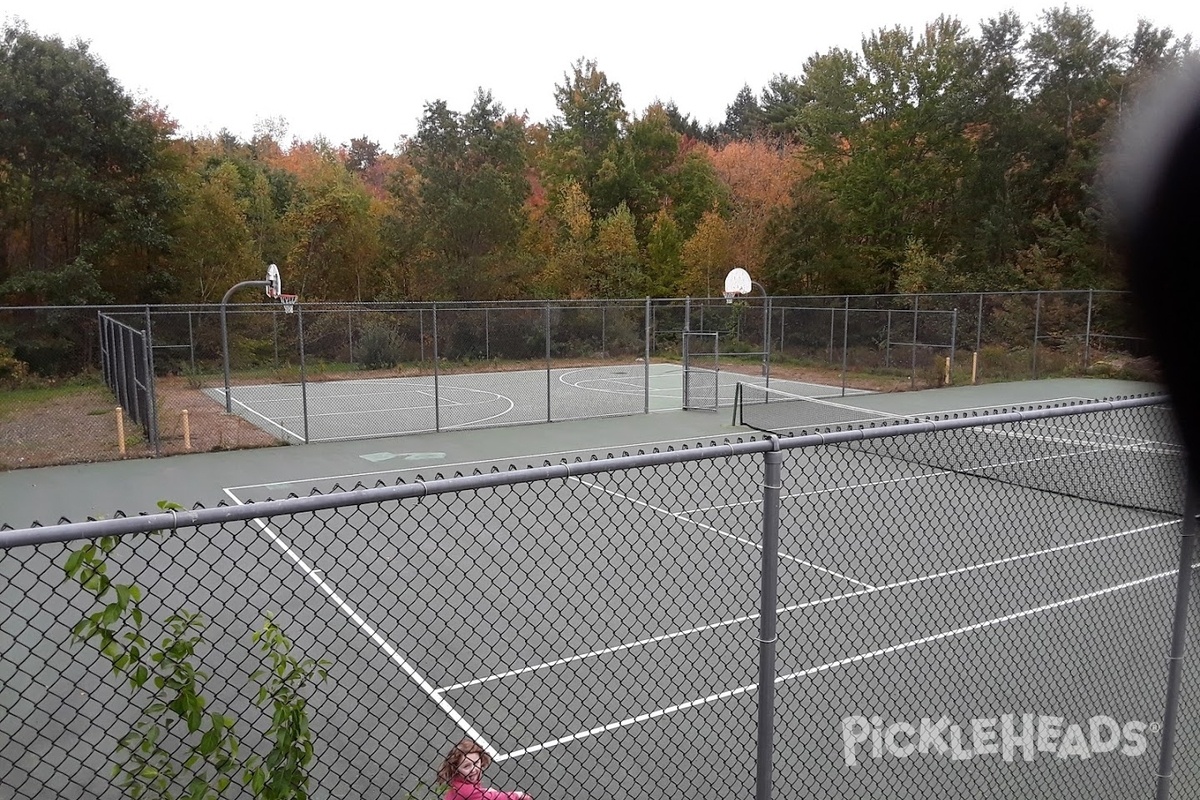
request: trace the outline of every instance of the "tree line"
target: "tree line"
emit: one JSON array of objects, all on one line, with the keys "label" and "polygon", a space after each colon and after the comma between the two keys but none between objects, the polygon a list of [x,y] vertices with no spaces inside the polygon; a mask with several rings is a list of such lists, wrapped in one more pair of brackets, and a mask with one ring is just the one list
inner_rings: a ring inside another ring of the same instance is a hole
[{"label": "tree line", "polygon": [[324,139],[287,141],[285,120],[261,120],[248,142],[228,133],[184,136],[162,108],[126,94],[87,44],[38,35],[20,22],[5,24],[0,58],[0,304],[214,302],[236,281],[260,277],[266,262],[282,265],[286,289],[309,301],[428,300],[715,295],[728,268],[744,266],[775,295],[1115,287],[1121,279],[1103,233],[1108,210],[1099,182],[1108,143],[1149,77],[1195,55],[1191,40],[1142,20],[1125,38],[1098,30],[1086,9],[1047,9],[1029,23],[1008,12],[979,23],[977,34],[956,17],[942,16],[920,29],[881,28],[863,37],[860,50],[834,49],[808,57],[797,75],[778,74],[758,92],[745,85],[719,125],[702,125],[668,101],[630,112],[619,88],[593,60],[576,61],[553,88],[558,114],[544,122],[513,114],[483,88],[464,111],[437,100],[426,103],[415,133],[390,150],[364,136],[336,146]]}]

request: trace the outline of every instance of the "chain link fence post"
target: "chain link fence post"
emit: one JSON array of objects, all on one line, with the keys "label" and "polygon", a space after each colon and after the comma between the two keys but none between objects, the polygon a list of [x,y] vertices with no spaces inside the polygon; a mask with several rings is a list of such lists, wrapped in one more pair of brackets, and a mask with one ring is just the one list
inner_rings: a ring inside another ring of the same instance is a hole
[{"label": "chain link fence post", "polygon": [[914,295],[913,300],[913,318],[911,348],[910,383],[910,388],[916,389],[917,352],[919,309],[920,300],[919,295]]},{"label": "chain link fence post", "polygon": [[158,427],[158,415],[155,367],[153,349],[153,336],[151,324],[151,313],[149,305],[144,307],[145,330],[144,337],[146,381],[145,386],[148,403],[148,418],[145,422],[148,434],[156,457],[161,455]]},{"label": "chain link fence post", "polygon": [[648,414],[650,410],[650,365],[652,330],[652,304],[649,296],[645,299],[643,373],[644,381],[644,413]]},{"label": "chain link fence post", "polygon": [[552,387],[552,361],[551,338],[551,304],[547,301],[544,308],[544,326],[545,348],[546,378],[546,399],[547,405],[546,422],[552,421],[552,399],[551,395]]},{"label": "chain link fence post", "polygon": [[434,391],[435,431],[440,431],[440,377],[439,354],[437,308],[437,304],[433,303],[431,308],[432,322],[432,332],[433,340],[432,344],[433,356],[434,386]]},{"label": "chain link fence post", "polygon": [[843,346],[841,376],[841,395],[844,397],[846,393],[847,383],[848,359],[848,337],[850,306],[849,305],[850,299],[847,294],[844,303],[843,336]]},{"label": "chain link fence post", "polygon": [[1194,477],[1189,475],[1179,551],[1178,574],[1168,672],[1167,690],[1155,800],[1168,800],[1173,766],[1175,736],[1177,727],[1183,660],[1186,647],[1187,620],[1197,529],[1197,499]]},{"label": "chain link fence post", "polygon": [[760,606],[758,710],[756,800],[768,800],[772,797],[773,747],[776,666],[779,528],[782,454],[777,436],[771,435],[772,450],[763,453],[764,469],[762,529],[762,563],[760,584]]},{"label": "chain link fence post", "polygon": [[954,372],[957,341],[958,308],[952,310],[951,334],[950,353],[950,366],[951,380]]},{"label": "chain link fence post", "polygon": [[1038,342],[1040,335],[1040,322],[1042,307],[1042,293],[1039,289],[1036,294],[1033,341],[1032,346],[1032,353],[1031,370],[1032,378],[1036,380],[1038,373]]},{"label": "chain link fence post", "polygon": [[1088,289],[1088,303],[1084,342],[1083,367],[1086,373],[1090,366],[1090,344],[1093,313],[1093,309],[1094,289]]},{"label": "chain link fence post", "polygon": [[308,443],[310,439],[309,424],[310,417],[307,402],[307,386],[303,307],[298,301],[294,310],[297,315],[297,334],[299,342],[299,361],[302,414],[304,429],[304,442]]}]

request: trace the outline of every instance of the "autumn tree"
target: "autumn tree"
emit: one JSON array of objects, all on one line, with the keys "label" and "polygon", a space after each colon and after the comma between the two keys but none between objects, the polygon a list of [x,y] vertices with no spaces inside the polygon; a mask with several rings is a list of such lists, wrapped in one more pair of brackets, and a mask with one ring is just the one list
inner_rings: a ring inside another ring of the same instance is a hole
[{"label": "autumn tree", "polygon": [[769,224],[776,214],[785,213],[790,206],[792,189],[807,173],[800,150],[786,143],[759,138],[730,142],[710,155],[715,175],[728,190],[730,212],[728,223],[732,263],[747,269],[753,275],[761,274],[767,258]]},{"label": "autumn tree", "polygon": [[587,193],[593,213],[604,215],[613,210],[625,198],[624,184],[629,172],[624,154],[618,152],[618,141],[627,118],[619,84],[611,82],[595,61],[581,59],[572,65],[571,72],[565,74],[563,84],[554,86],[554,98],[559,114],[550,124],[550,172],[557,183],[573,180]]},{"label": "autumn tree", "polygon": [[169,130],[157,124],[153,114],[142,113],[83,41],[67,46],[58,38],[37,36],[21,23],[5,24],[0,45],[0,205],[0,294],[31,302],[76,303],[108,300],[155,300],[156,265],[169,244],[166,219],[175,209],[174,185],[162,162]]},{"label": "autumn tree", "polygon": [[646,285],[633,214],[626,205],[622,204],[597,223],[594,244],[594,253],[588,275],[589,296],[608,298],[625,298],[643,295]]},{"label": "autumn tree", "polygon": [[677,295],[683,282],[683,254],[684,238],[679,226],[667,209],[660,209],[654,216],[647,241],[646,252],[646,294],[655,297],[671,297]]},{"label": "autumn tree", "polygon": [[507,117],[490,92],[479,91],[469,112],[457,115],[442,100],[427,104],[415,138],[406,152],[420,177],[418,222],[426,255],[426,278],[441,296],[469,299],[481,299],[504,296],[517,276],[517,248],[525,222],[523,204],[529,192],[522,146],[522,126],[518,118]]},{"label": "autumn tree", "polygon": [[179,276],[180,295],[194,302],[217,302],[231,285],[250,276],[257,276],[263,263],[256,252],[256,244],[248,224],[247,215],[250,205],[246,200],[239,198],[240,180],[236,167],[230,162],[223,162],[208,174],[192,173],[183,187],[184,202],[173,242],[172,270]]},{"label": "autumn tree", "polygon": [[682,246],[681,257],[684,273],[681,288],[687,296],[711,297],[718,296],[722,291],[724,277],[732,266],[732,243],[727,223],[718,211],[709,211],[703,215],[693,235]]},{"label": "autumn tree", "polygon": [[551,241],[542,269],[535,279],[535,285],[539,287],[543,295],[551,297],[588,297],[591,288],[589,276],[593,254],[592,241],[594,230],[594,222],[587,196],[580,185],[573,181],[569,181],[556,189],[549,205],[546,224],[549,237]]}]

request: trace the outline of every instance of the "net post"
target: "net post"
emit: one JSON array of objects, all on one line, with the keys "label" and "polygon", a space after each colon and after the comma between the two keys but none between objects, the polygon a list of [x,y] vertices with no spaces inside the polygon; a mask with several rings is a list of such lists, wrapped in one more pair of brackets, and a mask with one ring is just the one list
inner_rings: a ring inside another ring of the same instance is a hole
[{"label": "net post", "polygon": [[1168,800],[1170,793],[1170,781],[1173,768],[1174,750],[1184,652],[1186,648],[1187,616],[1197,532],[1197,493],[1195,476],[1189,473],[1185,498],[1178,566],[1178,573],[1171,646],[1168,664],[1167,695],[1166,699],[1155,796],[1156,800]]},{"label": "net post", "polygon": [[772,450],[764,452],[762,555],[760,587],[759,659],[756,800],[770,800],[772,796],[773,746],[777,629],[778,559],[782,453],[777,436],[770,434]]}]

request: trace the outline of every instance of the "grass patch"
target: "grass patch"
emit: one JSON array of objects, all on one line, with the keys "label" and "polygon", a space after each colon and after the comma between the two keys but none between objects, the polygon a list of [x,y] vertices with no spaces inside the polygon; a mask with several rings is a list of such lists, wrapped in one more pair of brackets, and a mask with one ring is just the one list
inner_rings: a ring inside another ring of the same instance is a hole
[{"label": "grass patch", "polygon": [[93,396],[97,402],[106,404],[86,413],[92,415],[111,413],[115,405],[105,385],[98,379],[79,378],[64,382],[10,389],[0,393],[0,417],[26,410],[32,407],[51,404],[58,400],[80,398]]}]

